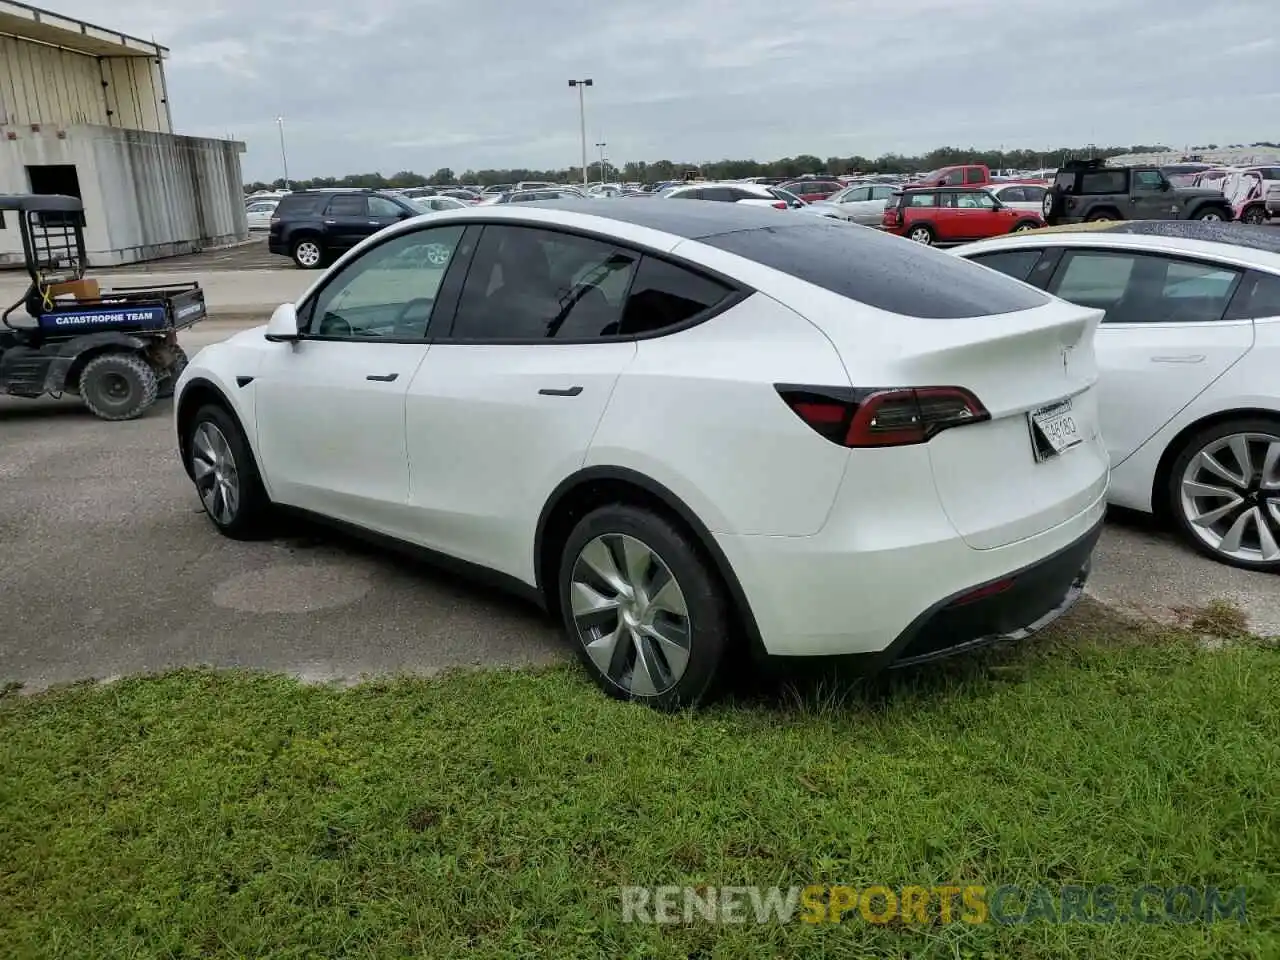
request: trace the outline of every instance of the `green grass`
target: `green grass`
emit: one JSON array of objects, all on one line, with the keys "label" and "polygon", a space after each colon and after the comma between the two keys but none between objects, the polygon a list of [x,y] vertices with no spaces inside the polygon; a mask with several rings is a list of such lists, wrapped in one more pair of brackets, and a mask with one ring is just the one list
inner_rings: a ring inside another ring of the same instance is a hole
[{"label": "green grass", "polygon": [[[27,957],[787,957],[834,956],[1020,958],[1275,957],[1280,944],[1280,652],[1247,639],[1207,653],[1188,635],[1120,624],[1091,607],[1042,641],[1013,652],[918,672],[871,692],[838,693],[830,688],[728,703],[700,713],[668,716],[605,699],[571,666],[536,672],[473,672],[336,689],[268,677],[198,671],[0,698],[0,955]],[[865,923],[646,926],[621,922],[620,885],[801,885],[809,883],[912,884],[1246,885],[1249,921],[1186,925],[1082,924],[876,926]]]}]

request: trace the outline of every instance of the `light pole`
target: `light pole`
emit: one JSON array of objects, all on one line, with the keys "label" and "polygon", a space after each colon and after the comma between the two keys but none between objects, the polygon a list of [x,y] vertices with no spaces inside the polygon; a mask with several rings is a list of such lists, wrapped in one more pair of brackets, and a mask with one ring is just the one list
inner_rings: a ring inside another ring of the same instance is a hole
[{"label": "light pole", "polygon": [[568,83],[570,87],[576,87],[579,93],[582,172],[583,184],[584,188],[588,186],[587,156],[587,146],[585,128],[585,107],[584,88],[593,85],[593,79],[587,78],[579,80],[570,79]]},{"label": "light pole", "polygon": [[594,145],[600,150],[600,181],[602,187],[605,182],[605,148],[608,144],[604,142],[599,142]]},{"label": "light pole", "polygon": [[283,187],[284,191],[289,191],[289,181],[284,129],[284,116],[279,116],[275,119],[279,129],[280,145],[283,169],[283,178],[284,182]]}]

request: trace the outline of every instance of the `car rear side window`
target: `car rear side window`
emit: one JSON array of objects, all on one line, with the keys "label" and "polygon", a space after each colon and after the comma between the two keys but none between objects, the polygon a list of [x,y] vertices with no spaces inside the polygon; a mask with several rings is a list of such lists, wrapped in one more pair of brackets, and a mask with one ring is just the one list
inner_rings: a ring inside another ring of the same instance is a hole
[{"label": "car rear side window", "polygon": [[1088,195],[1099,195],[1123,193],[1128,192],[1126,172],[1122,170],[1100,170],[1083,173],[1081,177],[1081,193]]},{"label": "car rear side window", "polygon": [[1021,281],[1027,281],[1040,258],[1042,251],[1038,249],[1018,249],[974,256],[969,259]]},{"label": "car rear side window", "polygon": [[984,182],[985,178],[984,172],[980,169],[975,167],[966,168],[965,175],[966,184],[980,184]]},{"label": "car rear side window", "polygon": [[278,213],[283,217],[298,217],[317,214],[329,200],[329,196],[321,195],[290,195],[282,199],[277,208]]},{"label": "car rear side window", "polygon": [[327,210],[329,216],[363,217],[368,215],[368,207],[366,198],[362,195],[338,195],[332,199]]},{"label": "car rear side window", "polygon": [[503,340],[587,339],[618,334],[625,298],[639,255],[591,238],[534,228],[486,225],[471,263],[451,331],[451,338],[469,340]]},{"label": "car rear side window", "polygon": [[1033,289],[961,259],[900,238],[824,218],[813,218],[815,222],[732,232],[703,238],[700,242],[778,270],[855,301],[896,314],[935,319],[958,319],[1021,311],[1047,305],[1049,298]]},{"label": "car rear side window", "polygon": [[1258,319],[1280,317],[1280,276],[1255,272],[1247,275],[1234,296],[1226,314],[1226,319]]},{"label": "car rear side window", "polygon": [[683,324],[697,315],[718,305],[732,293],[731,288],[717,281],[655,257],[644,256],[636,274],[618,332],[622,335],[636,336],[654,334]]}]

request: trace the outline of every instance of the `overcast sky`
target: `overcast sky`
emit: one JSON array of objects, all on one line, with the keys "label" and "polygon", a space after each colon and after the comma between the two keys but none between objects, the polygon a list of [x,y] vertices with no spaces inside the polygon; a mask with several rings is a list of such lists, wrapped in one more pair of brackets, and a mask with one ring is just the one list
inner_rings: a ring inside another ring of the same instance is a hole
[{"label": "overcast sky", "polygon": [[177,132],[245,140],[245,180],[281,176],[276,115],[284,115],[291,177],[379,171],[569,166],[580,156],[577,94],[566,85],[570,77],[593,77],[587,93],[587,142],[606,141],[609,160],[708,160],[921,152],[938,145],[1047,149],[1061,145],[1163,143],[1175,146],[1280,139],[1280,55],[1273,0],[809,0],[792,12],[774,0],[684,0],[677,3],[480,0],[462,3],[433,0],[212,0],[163,8],[149,0],[35,0],[59,12],[159,42],[172,50],[166,69]]}]

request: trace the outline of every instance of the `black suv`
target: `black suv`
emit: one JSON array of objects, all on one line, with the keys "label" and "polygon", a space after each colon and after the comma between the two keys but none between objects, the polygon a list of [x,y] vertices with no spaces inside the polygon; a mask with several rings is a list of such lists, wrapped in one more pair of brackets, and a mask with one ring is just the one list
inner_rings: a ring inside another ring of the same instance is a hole
[{"label": "black suv", "polygon": [[1228,221],[1232,219],[1232,209],[1220,189],[1175,187],[1158,166],[1110,167],[1100,160],[1070,161],[1057,172],[1054,183],[1043,199],[1043,217],[1049,225],[1116,220],[1185,220]]},{"label": "black suv", "polygon": [[302,269],[319,269],[331,262],[334,255],[352,247],[365,238],[390,225],[426,212],[402,198],[374,190],[302,190],[283,196],[271,220],[268,238],[269,252],[290,257]]}]

